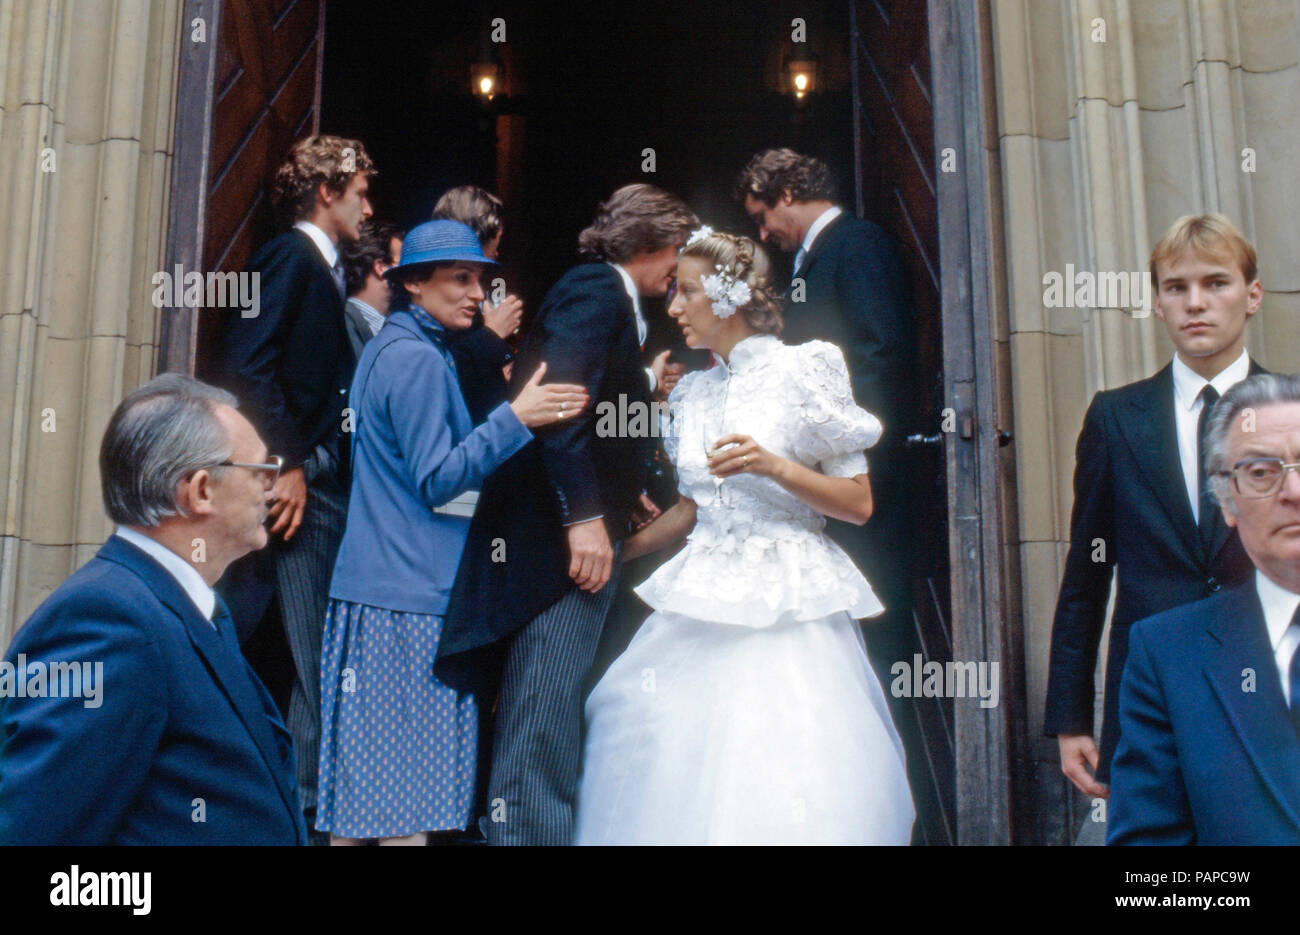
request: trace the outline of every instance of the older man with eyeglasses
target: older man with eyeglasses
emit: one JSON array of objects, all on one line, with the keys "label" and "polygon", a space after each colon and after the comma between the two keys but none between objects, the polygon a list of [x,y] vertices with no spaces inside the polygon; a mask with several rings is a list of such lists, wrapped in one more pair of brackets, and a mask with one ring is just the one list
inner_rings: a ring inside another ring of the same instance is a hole
[{"label": "older man with eyeglasses", "polygon": [[118,528],[90,561],[50,595],[16,635],[0,665],[0,844],[306,844],[307,833],[298,798],[293,744],[270,695],[241,655],[231,616],[212,586],[232,561],[267,544],[266,522],[271,492],[281,467],[228,393],[179,374],[164,374],[129,394],[112,415],[99,454],[105,509]]},{"label": "older man with eyeglasses", "polygon": [[1205,469],[1225,522],[1235,529],[1256,571],[1243,583],[1201,601],[1154,616],[1133,625],[1120,699],[1121,739],[1112,768],[1108,844],[1300,844],[1300,582],[1300,377],[1261,373],[1232,387],[1215,406],[1206,429]]}]

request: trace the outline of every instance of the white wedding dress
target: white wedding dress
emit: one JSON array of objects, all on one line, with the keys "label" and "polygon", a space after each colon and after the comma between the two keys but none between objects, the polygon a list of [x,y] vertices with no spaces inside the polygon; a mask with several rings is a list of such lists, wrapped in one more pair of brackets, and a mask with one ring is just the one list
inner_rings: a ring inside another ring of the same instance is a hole
[{"label": "white wedding dress", "polygon": [[754,335],[736,344],[728,365],[686,375],[670,397],[666,450],[678,468],[680,491],[697,503],[697,522],[684,547],[634,590],[654,611],[590,694],[585,709],[587,727],[576,821],[577,844],[908,844],[914,815],[901,744],[879,683],[870,667],[857,618],[877,615],[884,609],[848,556],[823,534],[824,518],[770,479],[745,474],[717,482],[707,470],[705,449],[722,434],[745,433],[767,450],[834,476],[849,477],[867,472],[863,450],[880,438],[880,422],[854,404],[843,356],[837,347],[820,341],[791,348],[769,335]]}]

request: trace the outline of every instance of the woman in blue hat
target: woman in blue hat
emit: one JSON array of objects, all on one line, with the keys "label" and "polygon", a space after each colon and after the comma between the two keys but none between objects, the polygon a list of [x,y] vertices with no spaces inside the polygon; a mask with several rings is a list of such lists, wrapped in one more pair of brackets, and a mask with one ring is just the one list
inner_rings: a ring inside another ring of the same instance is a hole
[{"label": "woman in blue hat", "polygon": [[478,731],[478,701],[472,693],[438,680],[433,671],[445,611],[470,522],[464,496],[532,438],[529,428],[564,420],[587,405],[585,389],[579,385],[543,384],[544,362],[513,401],[500,403],[477,428],[472,425],[446,344],[448,333],[469,327],[484,296],[479,275],[490,264],[472,230],[464,224],[443,220],[418,225],[405,237],[400,262],[387,273],[407,292],[410,308],[394,311],[360,356],[343,418],[353,433],[353,475],[347,525],[334,570],[322,645],[322,729],[317,829],[331,832],[331,843],[425,844],[430,832],[465,829],[473,817]]}]

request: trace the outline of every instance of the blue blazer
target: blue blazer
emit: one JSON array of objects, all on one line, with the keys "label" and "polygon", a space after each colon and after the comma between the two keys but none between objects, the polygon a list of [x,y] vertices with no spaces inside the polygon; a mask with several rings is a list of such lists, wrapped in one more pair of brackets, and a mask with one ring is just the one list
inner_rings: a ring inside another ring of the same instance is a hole
[{"label": "blue blazer", "polygon": [[1300,844],[1300,742],[1290,719],[1253,578],[1204,600],[1155,615],[1132,626],[1120,693],[1120,740],[1111,771],[1107,844]]},{"label": "blue blazer", "polygon": [[355,413],[352,486],[346,529],[335,565],[329,596],[394,611],[444,615],[470,523],[467,518],[432,512],[461,493],[481,488],[486,476],[533,438],[506,402],[498,405],[478,428],[473,427],[454,371],[440,346],[441,337],[426,330],[409,311],[393,311],[378,335],[365,345],[349,397]]},{"label": "blue blazer", "polygon": [[231,625],[218,634],[171,575],[142,550],[113,535],[95,557],[53,593],[17,633],[4,659],[17,667],[21,653],[30,671],[33,661],[103,663],[98,706],[88,707],[82,697],[0,697],[0,844],[100,845],[105,844],[306,844],[306,830],[298,802],[293,745],[270,696],[239,651]]}]

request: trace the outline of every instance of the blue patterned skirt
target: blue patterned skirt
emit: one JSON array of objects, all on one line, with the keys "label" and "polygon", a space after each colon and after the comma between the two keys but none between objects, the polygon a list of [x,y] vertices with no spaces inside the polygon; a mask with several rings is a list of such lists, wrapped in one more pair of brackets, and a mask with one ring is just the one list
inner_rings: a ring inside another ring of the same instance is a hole
[{"label": "blue patterned skirt", "polygon": [[322,641],[322,722],[316,828],[349,838],[398,837],[424,831],[465,829],[471,819],[475,792],[478,713],[476,697],[441,683],[432,672],[444,619],[435,615],[397,612],[331,598]]}]

